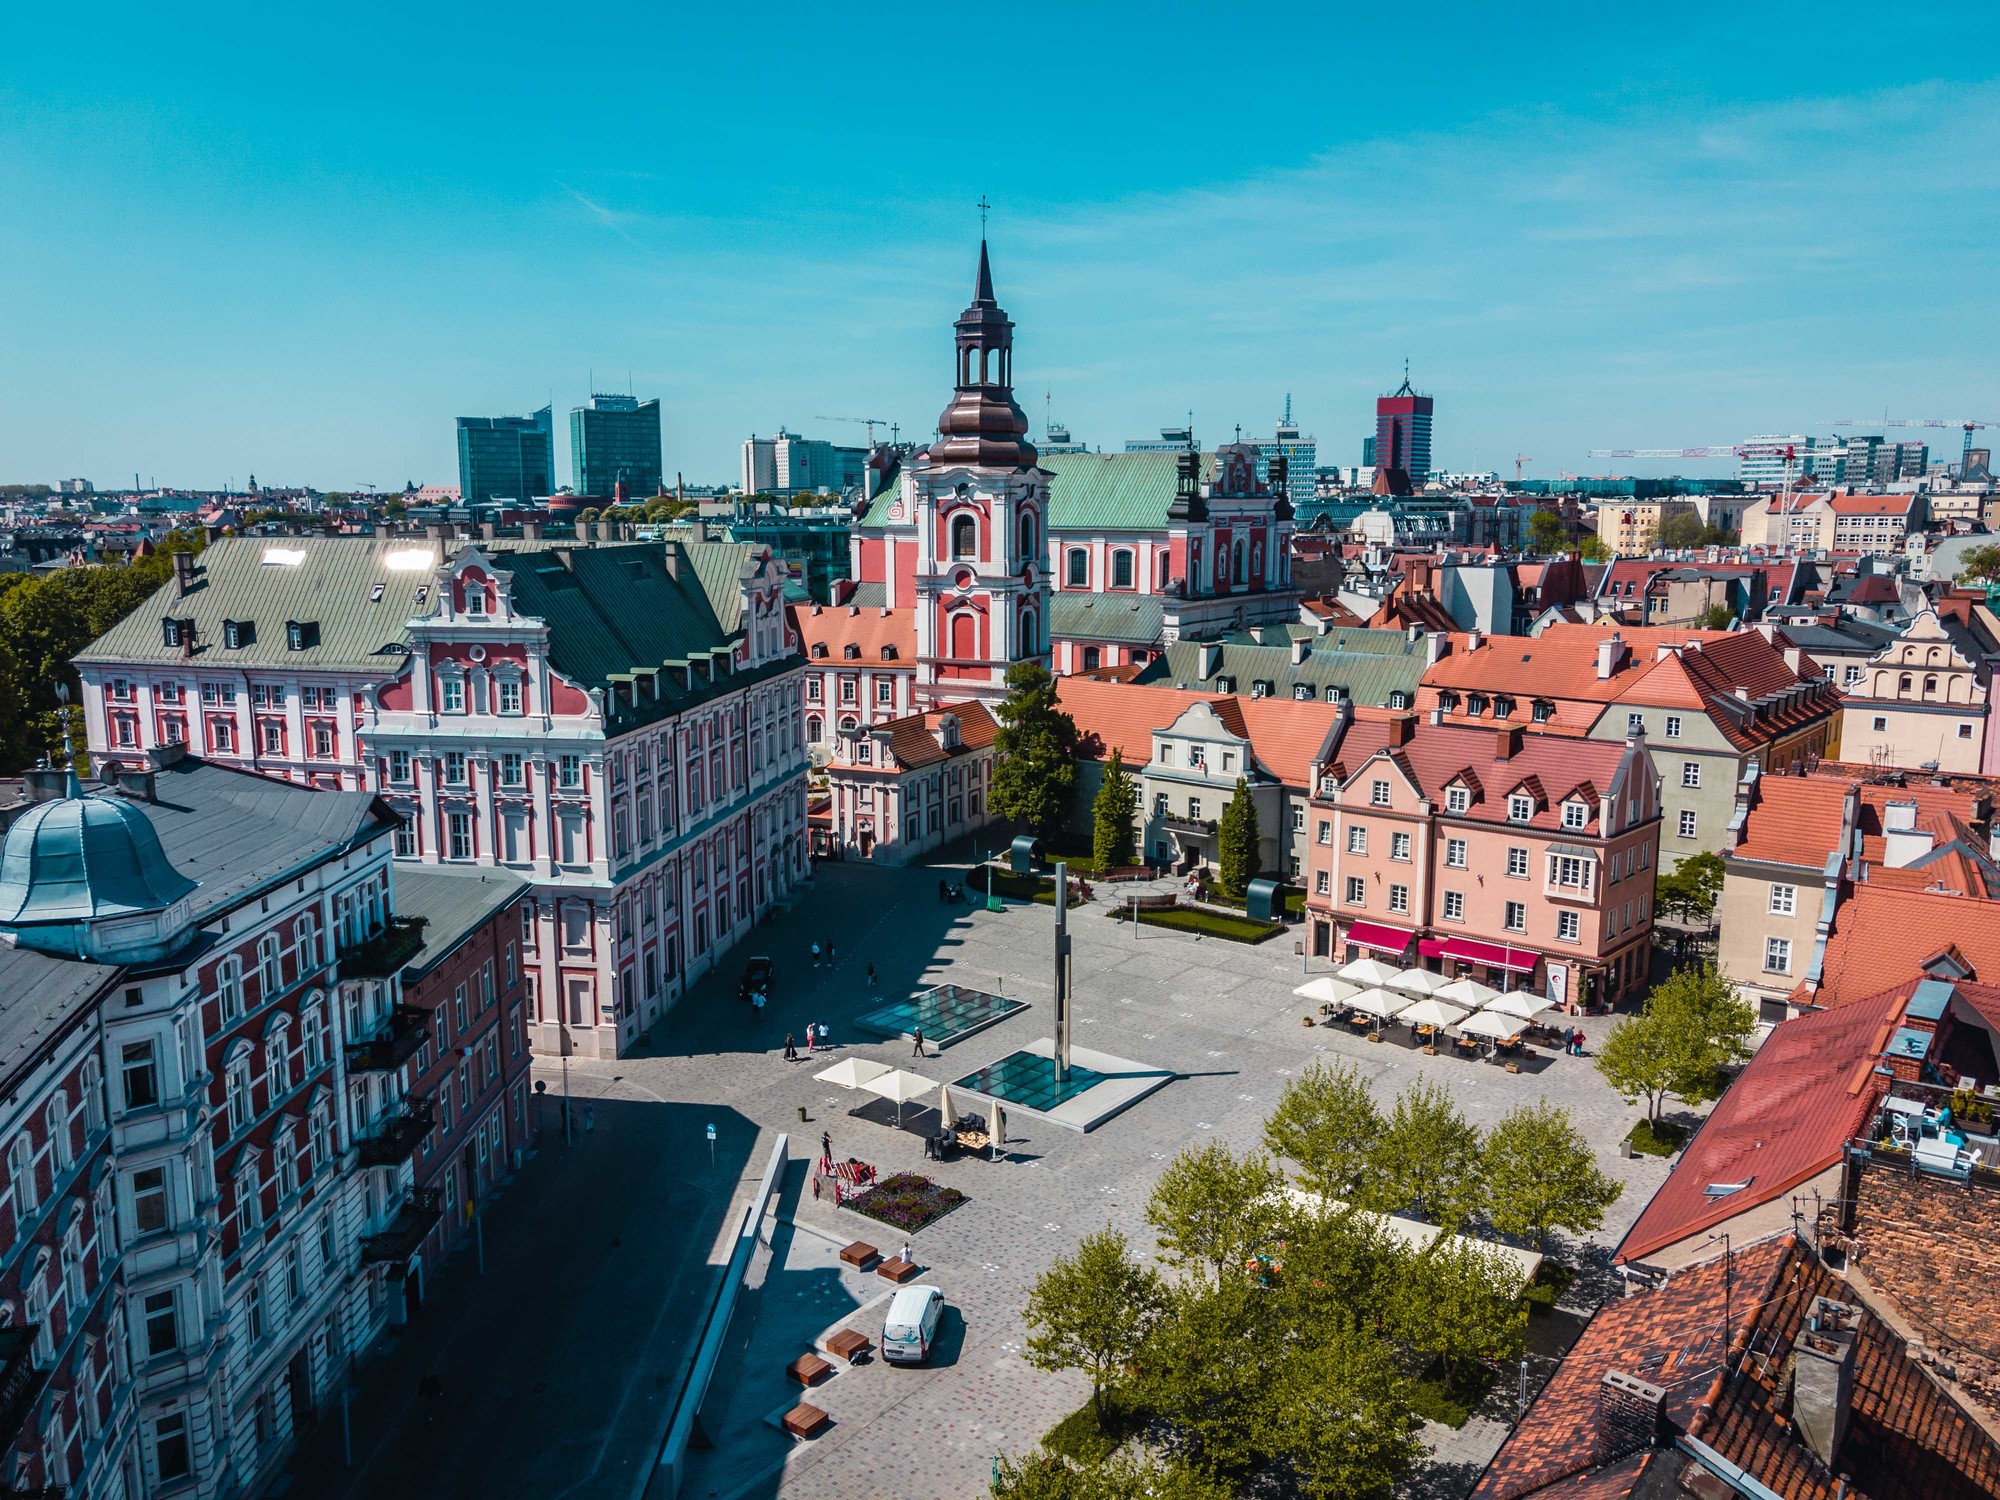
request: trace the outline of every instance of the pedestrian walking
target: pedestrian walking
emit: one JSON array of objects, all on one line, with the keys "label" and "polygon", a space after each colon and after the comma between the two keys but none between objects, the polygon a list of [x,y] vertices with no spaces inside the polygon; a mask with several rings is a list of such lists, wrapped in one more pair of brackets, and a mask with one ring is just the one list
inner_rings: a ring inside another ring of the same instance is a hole
[{"label": "pedestrian walking", "polygon": [[760,1023],[767,1002],[767,998],[764,992],[760,990],[753,994],[753,1021]]},{"label": "pedestrian walking", "polygon": [[867,986],[872,989],[876,987],[877,980],[875,968],[871,962],[866,969],[866,978]]},{"label": "pedestrian walking", "polygon": [[812,965],[815,969],[820,966],[821,954],[821,944],[815,939],[810,946]]},{"label": "pedestrian walking", "polygon": [[822,1159],[830,1165],[832,1160],[832,1149],[830,1135],[830,1131],[823,1131],[822,1138]]},{"label": "pedestrian walking", "polygon": [[814,1050],[814,1036],[815,1028],[813,1023],[808,1022],[806,1026],[806,1048],[807,1056],[811,1056]]},{"label": "pedestrian walking", "polygon": [[925,1054],[924,1050],[925,1040],[920,1026],[914,1030],[914,1045],[912,1057],[917,1058],[923,1058]]},{"label": "pedestrian walking", "polygon": [[794,1062],[798,1060],[798,1055],[793,1034],[788,1031],[784,1043],[784,1059],[789,1062]]}]

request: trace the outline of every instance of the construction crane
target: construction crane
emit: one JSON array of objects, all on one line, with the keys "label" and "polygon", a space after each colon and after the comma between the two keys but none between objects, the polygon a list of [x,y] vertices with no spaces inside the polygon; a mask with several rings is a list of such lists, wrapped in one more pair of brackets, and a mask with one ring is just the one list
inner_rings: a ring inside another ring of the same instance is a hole
[{"label": "construction crane", "polygon": [[1686,458],[1695,459],[1740,457],[1751,451],[1749,445],[1706,445],[1676,448],[1593,449],[1588,451],[1588,456],[1623,458]]},{"label": "construction crane", "polygon": [[1525,463],[1532,461],[1532,457],[1517,454],[1515,458],[1517,485],[1522,480]]},{"label": "construction crane", "polygon": [[1968,419],[1885,419],[1851,419],[1836,420],[1828,425],[1835,427],[1864,427],[1949,429],[1962,428],[1964,435],[1960,467],[1968,460],[1974,432],[1981,429],[2000,427],[2000,422]]},{"label": "construction crane", "polygon": [[874,431],[877,426],[887,426],[891,428],[893,442],[899,434],[899,426],[887,419],[847,417],[841,416],[815,416],[814,421],[838,422],[862,425],[867,429],[867,443],[870,448],[874,448]]}]

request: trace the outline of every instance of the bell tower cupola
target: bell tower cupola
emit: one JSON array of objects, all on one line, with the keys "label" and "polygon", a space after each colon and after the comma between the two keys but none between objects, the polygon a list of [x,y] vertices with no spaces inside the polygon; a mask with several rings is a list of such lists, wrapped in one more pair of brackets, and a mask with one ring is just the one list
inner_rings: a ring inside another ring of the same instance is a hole
[{"label": "bell tower cupola", "polygon": [[1014,398],[1012,388],[1012,323],[995,299],[987,246],[981,239],[974,298],[955,323],[956,369],[954,396],[939,419],[939,439],[929,448],[932,463],[961,463],[1021,468],[1036,462],[1036,450],[1027,440],[1028,420]]}]

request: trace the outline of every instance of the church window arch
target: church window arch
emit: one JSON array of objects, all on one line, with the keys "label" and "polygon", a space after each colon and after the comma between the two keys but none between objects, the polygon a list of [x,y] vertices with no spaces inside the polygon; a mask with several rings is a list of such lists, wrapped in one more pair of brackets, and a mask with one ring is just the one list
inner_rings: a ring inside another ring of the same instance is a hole
[{"label": "church window arch", "polygon": [[978,555],[978,530],[976,518],[968,514],[962,514],[952,519],[950,531],[950,553],[953,560],[976,560]]}]

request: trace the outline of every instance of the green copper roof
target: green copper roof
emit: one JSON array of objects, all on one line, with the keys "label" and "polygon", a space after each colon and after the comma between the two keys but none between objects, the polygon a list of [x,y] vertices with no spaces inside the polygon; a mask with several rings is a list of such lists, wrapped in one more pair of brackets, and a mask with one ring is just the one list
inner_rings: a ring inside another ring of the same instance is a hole
[{"label": "green copper roof", "polygon": [[[1165,451],[1109,454],[1053,454],[1042,457],[1039,465],[1050,473],[1049,530],[1163,530],[1178,486],[1178,453]],[[1205,483],[1213,474],[1213,453],[1201,454],[1201,478]]]},{"label": "green copper roof", "polygon": [[197,885],[170,864],[150,821],[140,808],[115,796],[87,796],[72,773],[65,797],[33,806],[9,828],[0,851],[0,925],[21,925],[75,922],[164,910]]},{"label": "green copper roof", "polygon": [[1150,646],[1159,642],[1163,631],[1164,597],[1156,595],[1057,591],[1050,596],[1050,638]]},{"label": "green copper roof", "polygon": [[[1303,686],[1312,698],[1324,701],[1327,687],[1338,687],[1342,695],[1363,706],[1389,707],[1392,692],[1406,694],[1404,706],[1414,705],[1417,686],[1426,666],[1426,642],[1410,642],[1402,632],[1355,629],[1313,637],[1304,662],[1292,663],[1290,646],[1248,644],[1234,638],[1208,643],[1184,639],[1173,642],[1135,679],[1142,684],[1212,690],[1216,677],[1230,677],[1234,694],[1249,695],[1258,681],[1269,683],[1272,697],[1293,698]],[[1216,658],[1211,673],[1202,674],[1204,644],[1211,648]]]}]

